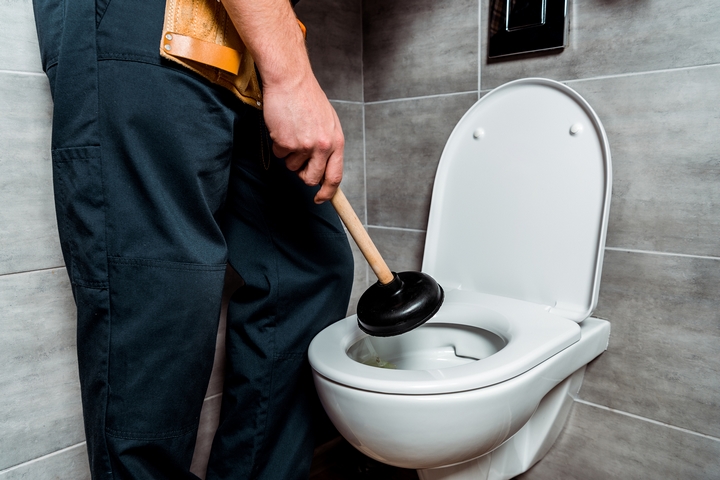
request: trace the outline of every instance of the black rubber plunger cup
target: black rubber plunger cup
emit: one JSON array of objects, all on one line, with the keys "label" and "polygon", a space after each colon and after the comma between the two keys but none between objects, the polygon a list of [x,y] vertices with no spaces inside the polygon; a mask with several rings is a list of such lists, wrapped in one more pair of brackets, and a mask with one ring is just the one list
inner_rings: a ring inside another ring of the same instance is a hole
[{"label": "black rubber plunger cup", "polygon": [[430,276],[421,272],[409,272],[393,273],[389,269],[341,190],[339,188],[331,202],[364,256],[378,278],[378,282],[371,286],[360,298],[357,309],[358,323],[361,330],[373,336],[392,336],[405,333],[423,324],[437,313],[444,299],[444,292],[438,283]]},{"label": "black rubber plunger cup", "polygon": [[389,336],[398,335],[409,331],[421,325],[431,318],[439,310],[444,298],[444,292],[438,283],[430,276],[421,272],[406,271],[408,272],[393,273],[394,277],[390,283],[384,285],[378,281],[373,285],[361,296],[357,308],[358,323],[361,329],[372,336]]}]

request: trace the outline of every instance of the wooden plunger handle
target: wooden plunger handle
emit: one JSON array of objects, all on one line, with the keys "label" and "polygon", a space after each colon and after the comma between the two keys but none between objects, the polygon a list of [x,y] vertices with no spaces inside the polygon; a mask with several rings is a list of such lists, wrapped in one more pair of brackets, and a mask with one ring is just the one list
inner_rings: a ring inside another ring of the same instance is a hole
[{"label": "wooden plunger handle", "polygon": [[342,191],[339,187],[331,201],[331,203],[348,230],[365,258],[382,285],[390,283],[393,279],[393,275],[385,262]]}]

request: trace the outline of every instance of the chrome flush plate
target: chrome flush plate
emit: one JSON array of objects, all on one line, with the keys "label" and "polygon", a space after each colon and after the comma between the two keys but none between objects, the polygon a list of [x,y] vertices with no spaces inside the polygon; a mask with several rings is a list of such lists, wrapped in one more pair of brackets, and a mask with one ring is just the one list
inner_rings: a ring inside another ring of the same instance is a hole
[{"label": "chrome flush plate", "polygon": [[567,46],[568,36],[568,6],[569,0],[490,0],[488,57],[492,58],[539,51],[561,49]]}]

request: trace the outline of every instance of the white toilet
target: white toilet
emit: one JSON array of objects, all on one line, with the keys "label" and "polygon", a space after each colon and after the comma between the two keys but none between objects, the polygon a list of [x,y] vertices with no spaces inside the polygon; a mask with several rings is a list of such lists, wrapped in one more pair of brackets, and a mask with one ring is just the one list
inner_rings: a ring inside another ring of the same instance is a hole
[{"label": "white toilet", "polygon": [[561,430],[581,384],[586,364],[606,349],[610,330],[609,322],[589,317],[597,303],[611,192],[611,160],[607,137],[600,121],[586,101],[570,88],[552,80],[533,78],[510,82],[488,93],[469,110],[454,129],[443,151],[434,185],[422,270],[433,276],[445,289],[446,299],[438,313],[423,326],[397,337],[370,337],[359,329],[355,315],[339,321],[319,333],[309,347],[309,357],[321,402],[340,433],[361,452],[384,463],[417,470],[421,480],[509,479],[527,470],[547,453]]}]

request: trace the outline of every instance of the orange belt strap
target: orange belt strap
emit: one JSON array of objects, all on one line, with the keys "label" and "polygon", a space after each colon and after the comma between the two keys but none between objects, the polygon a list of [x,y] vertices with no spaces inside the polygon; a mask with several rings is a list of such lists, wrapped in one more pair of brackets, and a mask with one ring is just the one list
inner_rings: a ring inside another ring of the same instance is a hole
[{"label": "orange belt strap", "polygon": [[238,51],[228,47],[214,43],[208,42],[187,36],[172,32],[165,32],[163,35],[163,43],[162,47],[166,54],[177,57],[202,63],[228,72],[237,75],[240,67],[241,55]]}]

